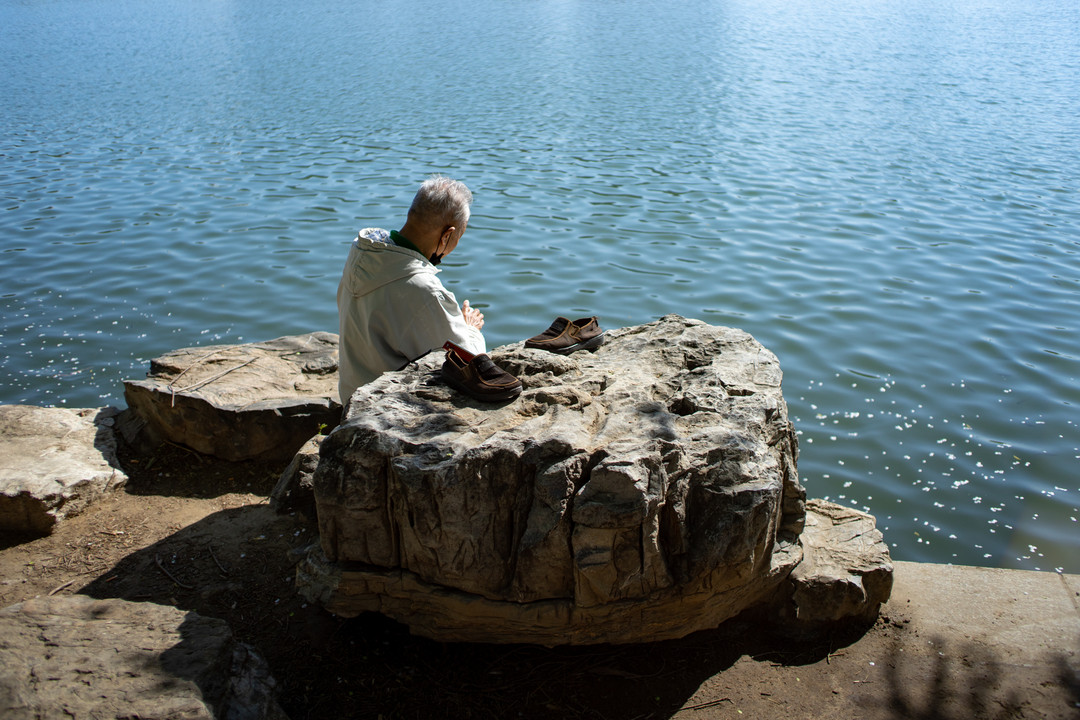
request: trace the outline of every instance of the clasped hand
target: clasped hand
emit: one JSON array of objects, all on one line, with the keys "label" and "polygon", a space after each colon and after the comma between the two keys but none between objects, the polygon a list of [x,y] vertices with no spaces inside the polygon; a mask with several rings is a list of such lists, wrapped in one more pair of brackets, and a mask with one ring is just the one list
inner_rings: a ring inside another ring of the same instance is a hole
[{"label": "clasped hand", "polygon": [[484,315],[479,311],[471,307],[467,299],[462,302],[462,312],[466,323],[478,329],[482,329],[484,325]]}]

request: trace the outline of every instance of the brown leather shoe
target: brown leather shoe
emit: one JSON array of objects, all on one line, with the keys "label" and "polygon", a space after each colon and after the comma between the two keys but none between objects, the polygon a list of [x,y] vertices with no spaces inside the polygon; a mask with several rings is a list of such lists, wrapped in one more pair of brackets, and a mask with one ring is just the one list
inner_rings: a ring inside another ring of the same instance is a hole
[{"label": "brown leather shoe", "polygon": [[466,395],[483,402],[500,402],[516,398],[522,391],[522,384],[520,380],[497,366],[487,354],[473,355],[448,340],[442,348],[447,351],[441,374],[445,382]]},{"label": "brown leather shoe", "polygon": [[569,354],[578,350],[593,350],[604,343],[604,332],[599,326],[597,317],[582,318],[572,322],[566,318],[559,316],[546,331],[525,341],[525,347],[548,350],[560,354]]}]

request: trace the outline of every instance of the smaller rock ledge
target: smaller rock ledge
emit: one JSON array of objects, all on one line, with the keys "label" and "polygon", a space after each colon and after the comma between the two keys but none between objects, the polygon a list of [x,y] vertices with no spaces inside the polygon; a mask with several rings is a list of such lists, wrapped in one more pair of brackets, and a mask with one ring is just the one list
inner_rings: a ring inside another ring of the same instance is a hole
[{"label": "smaller rock ledge", "polygon": [[182,348],[153,359],[147,379],[125,381],[125,400],[154,440],[166,440],[227,461],[237,461],[255,458],[288,458],[321,429],[334,427],[340,419],[342,409],[337,399],[338,336],[334,333],[318,332],[249,344]]},{"label": "smaller rock ledge", "polygon": [[53,408],[19,405],[0,406],[0,532],[16,538],[48,535],[56,523],[83,510],[87,505],[125,485],[128,478],[120,468],[114,431],[118,410],[112,407],[83,409]]},{"label": "smaller rock ledge", "polygon": [[310,439],[296,454],[282,473],[269,498],[271,507],[278,513],[294,511],[299,512],[309,520],[314,521],[316,517],[316,510],[313,487],[313,477],[319,461],[319,449],[326,436],[320,434]]},{"label": "smaller rock ledge", "polygon": [[806,501],[806,525],[799,539],[804,551],[802,559],[790,575],[791,603],[782,616],[794,622],[794,628],[810,630],[839,622],[873,621],[881,607],[890,597],[893,581],[893,566],[888,548],[873,516],[855,509],[818,499]]}]

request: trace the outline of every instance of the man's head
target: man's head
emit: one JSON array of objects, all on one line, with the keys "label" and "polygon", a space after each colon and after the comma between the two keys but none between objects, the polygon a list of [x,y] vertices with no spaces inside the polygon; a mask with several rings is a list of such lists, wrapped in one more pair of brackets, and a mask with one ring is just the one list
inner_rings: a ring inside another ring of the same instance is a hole
[{"label": "man's head", "polygon": [[470,217],[470,208],[473,198],[470,190],[461,182],[439,175],[433,175],[423,183],[414,197],[409,213],[425,224],[439,224],[463,228]]},{"label": "man's head", "polygon": [[412,240],[428,245],[433,241],[430,260],[436,265],[447,254],[454,249],[465,230],[470,216],[471,192],[463,183],[440,175],[434,175],[424,182],[416,194],[409,210],[407,224],[417,237]]}]

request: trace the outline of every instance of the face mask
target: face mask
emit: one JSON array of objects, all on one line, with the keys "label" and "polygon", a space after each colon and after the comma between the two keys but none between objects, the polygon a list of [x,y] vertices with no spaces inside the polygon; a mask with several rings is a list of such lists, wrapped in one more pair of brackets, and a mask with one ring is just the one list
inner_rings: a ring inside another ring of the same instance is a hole
[{"label": "face mask", "polygon": [[432,254],[429,258],[429,260],[433,265],[438,266],[441,262],[444,257],[445,257],[446,253],[439,253],[437,252]]}]

